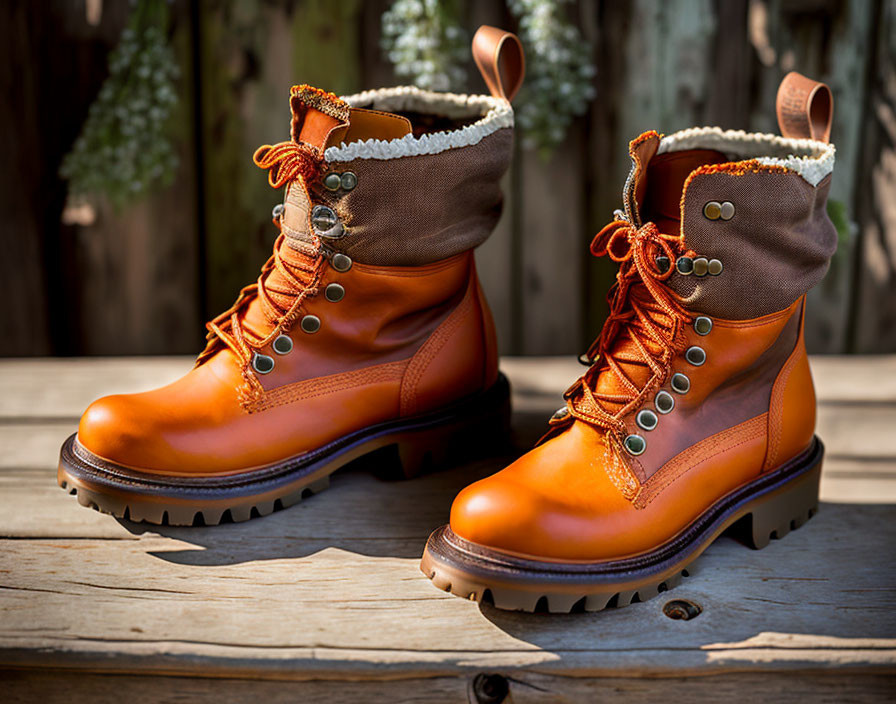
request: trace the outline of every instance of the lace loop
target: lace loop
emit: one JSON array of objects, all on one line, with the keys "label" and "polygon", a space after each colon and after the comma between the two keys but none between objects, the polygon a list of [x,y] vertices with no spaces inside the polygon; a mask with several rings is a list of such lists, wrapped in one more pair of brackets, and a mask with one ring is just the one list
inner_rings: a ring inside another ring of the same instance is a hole
[{"label": "lace loop", "polygon": [[316,177],[320,171],[320,156],[315,148],[303,143],[291,141],[270,145],[264,145],[258,148],[253,156],[254,163],[261,168],[269,170],[268,179],[271,186],[277,190],[300,176],[306,182]]},{"label": "lace loop", "polygon": [[[326,258],[317,240],[313,249],[306,253],[291,249],[289,244],[284,244],[286,236],[281,232],[274,244],[272,255],[263,266],[256,282],[243,288],[232,306],[207,323],[207,346],[196,361],[199,365],[219,349],[216,341],[223,343],[239,357],[245,366],[249,365],[255,350],[267,344],[290,325],[304,299],[316,292],[322,263]],[[254,161],[260,167],[269,169],[269,183],[276,189],[301,177],[303,185],[320,172],[321,156],[310,146],[295,142],[285,142],[274,146],[264,145],[255,152]],[[273,327],[272,331],[261,337],[244,328],[243,319],[246,308],[257,298],[263,316]],[[274,223],[282,230],[282,219],[274,217]],[[288,256],[284,256],[284,248],[288,248]]]},{"label": "lace loop", "polygon": [[[655,259],[663,255],[673,262],[685,248],[681,236],[662,234],[654,224],[649,222],[637,228],[627,221],[617,220],[604,227],[594,238],[590,251],[596,256],[606,256],[620,265],[616,280],[608,295],[609,315],[601,332],[586,354],[593,362],[589,370],[572,385],[564,395],[570,412],[561,422],[571,422],[574,417],[605,429],[622,431],[625,426],[622,417],[667,375],[672,358],[686,343],[682,326],[692,318],[665,282],[673,273],[673,267],[661,270]],[[596,391],[597,382],[604,373],[613,375],[613,393]],[[650,375],[646,384],[631,379],[631,369],[646,368]]]}]

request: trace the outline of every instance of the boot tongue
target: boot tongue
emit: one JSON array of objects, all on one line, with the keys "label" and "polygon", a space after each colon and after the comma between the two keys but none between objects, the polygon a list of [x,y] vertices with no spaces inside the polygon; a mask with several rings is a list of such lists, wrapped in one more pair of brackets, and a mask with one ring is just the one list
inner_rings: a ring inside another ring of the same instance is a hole
[{"label": "boot tongue", "polygon": [[[411,124],[406,117],[385,112],[351,107],[335,95],[306,85],[293,87],[291,94],[292,125],[291,130],[293,139],[317,148],[321,153],[329,147],[369,139],[387,140],[398,139],[412,132]],[[306,185],[297,180],[286,186],[282,221],[285,237],[279,248],[280,258],[301,281],[310,284],[313,280],[313,268],[320,240],[310,232],[309,216],[312,205]],[[275,268],[266,275],[265,286],[269,296],[283,307],[289,307],[294,297],[293,286],[281,272]],[[264,314],[260,300],[256,299],[246,309],[242,323],[245,331],[258,338],[264,338],[273,327]]]},{"label": "boot tongue", "polygon": [[[321,152],[330,147],[370,139],[387,141],[400,138],[412,132],[411,123],[406,117],[386,112],[351,107],[335,95],[305,86],[293,87],[291,99],[293,139],[318,148]],[[310,241],[308,221],[310,206],[307,190],[303,185],[295,182],[288,185],[285,192],[283,221],[288,235],[298,234],[300,239],[306,242]]]},{"label": "boot tongue", "polygon": [[[656,132],[646,132],[630,143],[630,155],[633,165],[624,193],[627,216],[637,215],[636,223],[654,222],[662,233],[676,235],[680,233],[680,204],[683,188],[687,179],[696,168],[708,164],[724,163],[729,160],[719,151],[699,149],[657,154],[660,138]],[[638,389],[642,389],[649,381],[653,371],[642,362],[642,354],[626,325],[617,335],[611,346],[610,352],[628,378]],[[606,363],[601,363],[594,388],[596,393],[608,396],[632,396],[632,391]],[[628,298],[649,302],[653,299],[644,285],[639,283],[633,286]],[[666,313],[655,312],[650,314],[656,325],[667,328],[672,322]],[[606,411],[616,414],[623,406],[623,402],[599,401]],[[662,351],[659,346],[642,337],[641,341],[650,353],[658,357]]]},{"label": "boot tongue", "polygon": [[643,182],[643,193],[641,201],[641,216],[643,221],[655,223],[662,233],[676,235],[680,233],[681,199],[685,183],[692,172],[701,166],[729,161],[724,154],[715,150],[701,149],[694,149],[656,155],[649,162]]}]

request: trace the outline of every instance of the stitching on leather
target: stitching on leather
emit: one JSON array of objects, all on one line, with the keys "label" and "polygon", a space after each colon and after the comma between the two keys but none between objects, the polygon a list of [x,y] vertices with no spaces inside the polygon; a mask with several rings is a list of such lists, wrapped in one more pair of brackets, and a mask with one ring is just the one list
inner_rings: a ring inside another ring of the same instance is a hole
[{"label": "stitching on leather", "polygon": [[[721,454],[760,437],[766,432],[768,413],[764,413],[749,420],[707,438],[681,452],[664,465],[643,485],[634,503],[635,508],[642,509],[651,503],[661,491],[685,474]],[[692,461],[695,455],[703,457],[697,462]]]},{"label": "stitching on leather", "polygon": [[299,381],[270,391],[260,398],[251,402],[247,410],[251,413],[259,412],[298,401],[330,394],[354,387],[392,381],[400,381],[409,360],[397,361],[336,374]]},{"label": "stitching on leather", "polygon": [[616,435],[608,432],[604,434],[605,460],[604,466],[610,479],[626,499],[634,501],[640,494],[642,486],[628,463],[622,459],[622,447]]},{"label": "stitching on leather", "polygon": [[780,311],[748,321],[738,321],[719,319],[714,319],[714,325],[719,327],[731,329],[744,329],[764,326],[777,321],[793,313],[794,305],[791,305]]},{"label": "stitching on leather", "polygon": [[372,265],[366,264],[359,262],[354,263],[358,270],[366,273],[394,277],[408,278],[428,276],[450,268],[456,264],[468,253],[463,252],[437,262],[416,267],[395,267]]},{"label": "stitching on leather", "polygon": [[772,389],[769,416],[769,444],[765,461],[763,465],[763,472],[774,466],[777,459],[782,433],[783,404],[781,399],[787,384],[788,379],[796,365],[799,347],[797,342],[797,348],[785,364]]},{"label": "stitching on leather", "polygon": [[450,338],[472,311],[472,286],[468,285],[467,291],[463,299],[445,321],[435,330],[411,359],[408,365],[401,384],[400,401],[400,412],[401,416],[414,414],[417,410],[417,386],[426,369]]},{"label": "stitching on leather", "polygon": [[783,416],[783,406],[782,397],[789,378],[798,361],[800,349],[800,343],[803,338],[802,327],[804,323],[805,302],[803,301],[800,312],[800,328],[794,349],[783,366],[772,388],[768,424],[769,439],[766,457],[762,468],[763,472],[775,466],[780,448],[783,426],[782,420]]}]

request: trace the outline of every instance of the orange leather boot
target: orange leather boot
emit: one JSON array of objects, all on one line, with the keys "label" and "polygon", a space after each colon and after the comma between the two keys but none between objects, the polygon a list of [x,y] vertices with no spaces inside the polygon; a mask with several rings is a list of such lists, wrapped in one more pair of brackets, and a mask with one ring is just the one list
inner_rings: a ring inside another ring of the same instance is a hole
[{"label": "orange leather boot", "polygon": [[285,188],[285,201],[273,210],[281,234],[257,282],[243,289],[232,308],[208,323],[208,343],[191,372],[169,386],[144,393],[104,397],[92,404],[62,449],[57,481],[84,505],[134,520],[179,525],[242,521],[294,503],[327,485],[330,473],[360,456],[395,445],[405,473],[412,476],[427,458],[451,446],[495,437],[509,414],[508,383],[498,372],[494,325],[476,275],[472,249],[487,239],[500,214],[502,199],[499,180],[511,161],[513,113],[509,102],[523,78],[523,54],[516,36],[484,26],[474,38],[474,53],[492,96],[435,93],[408,87],[388,88],[342,98],[304,85],[291,89],[291,140],[257,150],[254,161],[269,172],[270,185]]},{"label": "orange leather boot", "polygon": [[455,500],[449,522],[430,537],[421,567],[439,588],[513,610],[591,611],[645,600],[675,585],[700,553],[725,530],[736,525],[757,549],[803,523],[816,512],[823,446],[815,436],[815,397],[803,337],[805,293],[824,276],[838,239],[825,209],[835,151],[828,141],[833,102],[827,87],[791,73],[779,90],[778,116],[784,137],[708,128],[690,129],[664,137],[648,131],[630,144],[633,168],[624,190],[624,211],[595,237],[591,251],[620,263],[617,281],[610,292],[610,316],[588,355],[589,369],[565,394],[566,405],[551,418],[549,431],[535,448],[501,472],[467,487]]}]

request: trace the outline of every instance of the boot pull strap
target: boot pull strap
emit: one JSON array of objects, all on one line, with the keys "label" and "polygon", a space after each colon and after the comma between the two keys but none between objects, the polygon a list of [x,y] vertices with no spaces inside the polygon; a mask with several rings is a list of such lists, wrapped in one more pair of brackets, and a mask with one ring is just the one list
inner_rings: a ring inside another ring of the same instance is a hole
[{"label": "boot pull strap", "polygon": [[524,52],[520,41],[515,34],[487,25],[482,25],[475,34],[472,43],[473,57],[492,96],[512,101],[521,86],[525,72],[525,63]]},{"label": "boot pull strap", "polygon": [[776,110],[779,127],[782,135],[789,138],[810,139],[829,142],[833,112],[833,98],[828,85],[813,80],[796,72],[790,72],[783,79],[777,92]]}]

